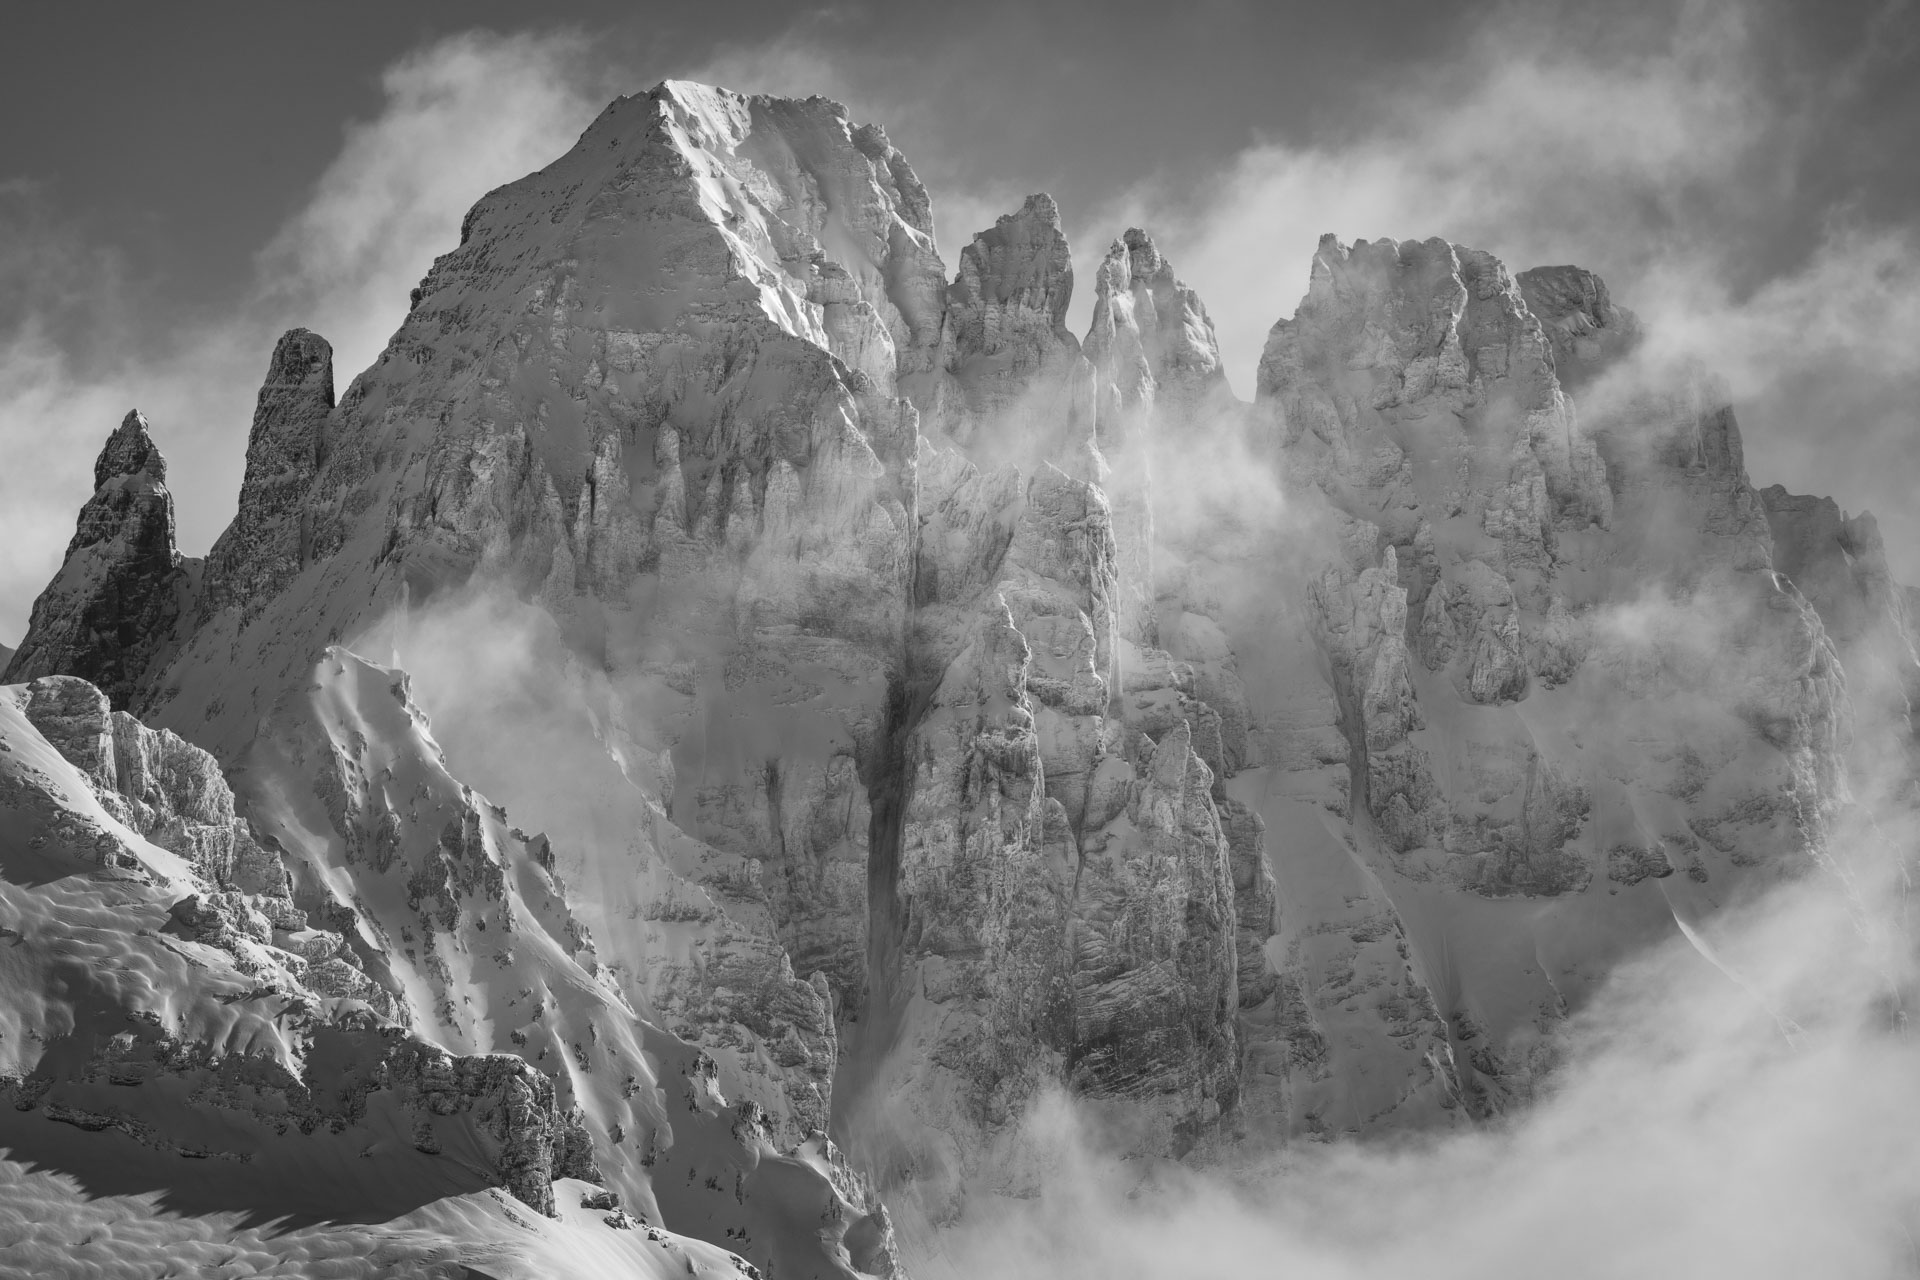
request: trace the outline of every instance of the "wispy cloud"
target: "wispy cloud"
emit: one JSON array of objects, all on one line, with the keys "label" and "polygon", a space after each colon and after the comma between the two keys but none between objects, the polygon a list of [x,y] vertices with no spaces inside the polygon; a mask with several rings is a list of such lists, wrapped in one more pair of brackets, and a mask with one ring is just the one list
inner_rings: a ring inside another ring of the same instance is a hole
[{"label": "wispy cloud", "polygon": [[1103,1157],[1099,1133],[1058,1098],[1038,1111],[1033,1132],[1049,1174],[1037,1200],[993,1202],[948,1232],[924,1235],[913,1273],[934,1280],[971,1275],[1038,1277],[1273,1275],[1328,1280],[1408,1274],[1444,1278],[1668,1276],[1909,1276],[1920,1259],[1912,1233],[1920,1223],[1920,1161],[1907,1138],[1920,1116],[1910,1083],[1920,1064],[1920,1047],[1889,1021],[1890,994],[1913,978],[1910,953],[1892,970],[1868,944],[1854,905],[1825,880],[1800,883],[1624,967],[1567,1031],[1567,1067],[1537,1107],[1502,1125],[1397,1147],[1307,1145],[1235,1173]]}]

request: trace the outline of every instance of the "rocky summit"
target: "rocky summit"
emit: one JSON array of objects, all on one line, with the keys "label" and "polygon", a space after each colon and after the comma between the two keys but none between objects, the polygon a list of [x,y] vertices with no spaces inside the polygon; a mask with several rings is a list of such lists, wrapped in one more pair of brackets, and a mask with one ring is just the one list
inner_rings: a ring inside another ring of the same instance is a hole
[{"label": "rocky summit", "polygon": [[1911,797],[1920,677],[1911,593],[1893,580],[1873,517],[1749,481],[1731,397],[1711,370],[1675,361],[1593,273],[1566,265],[1521,270],[1449,241],[1321,240],[1300,303],[1270,331],[1248,403],[1232,394],[1206,307],[1144,230],[1123,229],[1097,267],[1089,332],[1067,329],[1076,273],[1054,200],[1036,193],[943,261],[926,190],[884,131],[825,99],[779,100],[672,81],[610,105],[564,157],[476,203],[380,358],[337,395],[330,344],[296,328],[270,352],[234,519],[203,560],[181,556],[155,428],[135,411],[108,437],[64,564],[37,602],[0,694],[0,1085],[7,1146],[60,1169],[83,1133],[143,1188],[195,1181],[192,1204],[367,1221],[485,1201],[472,1220],[595,1239],[611,1276],[674,1263],[775,1276],[903,1275],[909,1246],[1047,1181],[1025,1122],[1045,1098],[1075,1098],[1125,1155],[1229,1167],[1299,1144],[1471,1128],[1529,1105],[1556,1063],[1555,1035],[1625,958],[1767,885],[1823,872],[1838,823],[1889,767]]}]

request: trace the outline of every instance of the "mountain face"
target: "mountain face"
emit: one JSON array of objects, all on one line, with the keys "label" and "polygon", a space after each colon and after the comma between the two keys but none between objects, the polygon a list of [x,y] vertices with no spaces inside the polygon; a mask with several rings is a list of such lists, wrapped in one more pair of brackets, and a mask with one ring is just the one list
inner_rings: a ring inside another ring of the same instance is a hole
[{"label": "mountain face", "polygon": [[[824,99],[774,100],[674,82],[611,105],[564,158],[478,202],[381,358],[336,398],[329,344],[295,329],[274,348],[252,427],[237,515],[203,562],[178,555],[163,460],[137,412],[108,441],[65,564],[36,606],[0,697],[13,992],[64,992],[5,1005],[10,1136],[37,1152],[77,1124],[152,1162],[191,1152],[287,1180],[351,1147],[412,1207],[504,1189],[567,1240],[805,1274],[891,1274],[897,1261],[886,1195],[918,1225],[964,1213],[969,1187],[1023,1193],[1039,1185],[1020,1125],[1029,1103],[1064,1087],[1142,1154],[1226,1162],[1295,1141],[1469,1125],[1531,1097],[1557,1027],[1621,958],[1768,881],[1810,873],[1888,734],[1910,753],[1920,679],[1910,594],[1892,581],[1872,518],[1748,482],[1729,396],[1707,370],[1672,366],[1596,276],[1571,266],[1521,271],[1447,241],[1321,241],[1303,302],[1270,332],[1251,405],[1231,395],[1207,310],[1143,231],[1129,229],[1100,262],[1086,338],[1065,329],[1075,274],[1054,201],[1036,194],[942,264],[926,191],[884,133]],[[70,980],[74,947],[118,965]]]}]

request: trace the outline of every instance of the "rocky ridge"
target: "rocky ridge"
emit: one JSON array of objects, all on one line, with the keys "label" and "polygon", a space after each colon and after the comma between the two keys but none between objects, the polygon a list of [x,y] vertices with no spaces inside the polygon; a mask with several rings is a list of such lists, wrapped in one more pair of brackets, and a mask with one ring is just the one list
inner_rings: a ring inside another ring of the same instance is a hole
[{"label": "rocky ridge", "polygon": [[[537,1210],[552,1211],[552,1178],[595,1172],[576,1120],[556,1104],[553,1080],[512,1055],[455,1056],[381,1024],[371,982],[339,933],[313,927],[292,899],[282,863],[256,841],[211,757],[164,731],[157,733],[110,707],[103,693],[76,677],[46,677],[8,691],[0,781],[10,830],[5,904],[10,938],[9,982],[51,997],[44,1005],[10,1004],[5,1041],[12,1046],[0,1081],[15,1109],[88,1130],[112,1130],[153,1151],[247,1164],[274,1161],[276,1137],[358,1131],[362,1143],[373,1140],[377,1115],[395,1114],[423,1153],[452,1142],[473,1153],[491,1179]],[[209,1129],[226,1134],[222,1144],[205,1141]]]},{"label": "rocky ridge", "polygon": [[[738,1240],[723,1201],[802,1166],[833,1186],[832,1265],[879,1273],[893,1266],[887,1214],[823,1136],[936,1220],[962,1211],[971,1180],[1025,1190],[1018,1121],[1028,1100],[1062,1086],[1105,1114],[1136,1151],[1227,1161],[1276,1141],[1459,1123],[1526,1099],[1554,1027],[1619,957],[1759,882],[1813,866],[1867,756],[1849,743],[1912,728],[1913,606],[1892,582],[1870,520],[1749,483],[1728,395],[1705,371],[1653,366],[1639,322],[1578,267],[1522,271],[1447,241],[1321,241],[1302,304],[1270,334],[1251,406],[1230,395],[1207,311],[1144,232],[1129,229],[1101,262],[1085,341],[1066,331],[1073,264],[1053,200],[1037,194],[965,247],[948,281],[924,189],[886,135],[826,101],[752,98],[678,82],[612,104],[566,157],[480,201],[380,360],[335,401],[329,347],[302,329],[280,340],[256,411],[238,514],[202,567],[174,551],[163,467],[137,414],[108,442],[96,496],[7,678],[71,669],[231,768],[238,799],[192,810],[208,910],[269,927],[242,935],[306,958],[299,980],[432,1048],[433,1076],[504,1053],[546,1084],[482,1113],[549,1116],[551,1154],[514,1167],[594,1173],[680,1230]],[[659,1102],[672,1069],[699,1131],[726,1128],[676,1182]],[[180,842],[184,810],[138,783],[134,824]],[[464,709],[501,670],[533,682],[497,712]],[[470,618],[527,646],[488,668]],[[548,830],[524,837],[455,771]],[[331,643],[416,664],[418,686]]]}]

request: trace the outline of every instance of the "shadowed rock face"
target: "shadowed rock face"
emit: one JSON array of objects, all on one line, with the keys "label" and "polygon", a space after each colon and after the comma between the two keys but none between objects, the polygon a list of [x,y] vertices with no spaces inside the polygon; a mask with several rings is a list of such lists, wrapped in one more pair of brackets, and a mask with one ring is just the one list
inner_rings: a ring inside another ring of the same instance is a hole
[{"label": "shadowed rock face", "polygon": [[60,571],[34,604],[27,634],[0,678],[14,683],[49,674],[72,674],[96,683],[119,709],[135,705],[145,694],[161,660],[170,650],[198,565],[184,560],[176,550],[173,499],[165,484],[166,463],[138,410],[130,412],[105,444],[94,466],[96,492],[83,508]]},{"label": "shadowed rock face", "polygon": [[323,338],[303,328],[285,333],[276,345],[260,394],[247,446],[247,463],[236,515],[208,555],[202,609],[209,613],[237,600],[256,613],[313,558],[311,523],[305,513],[305,500],[327,451],[326,427],[334,402],[332,348]]}]

